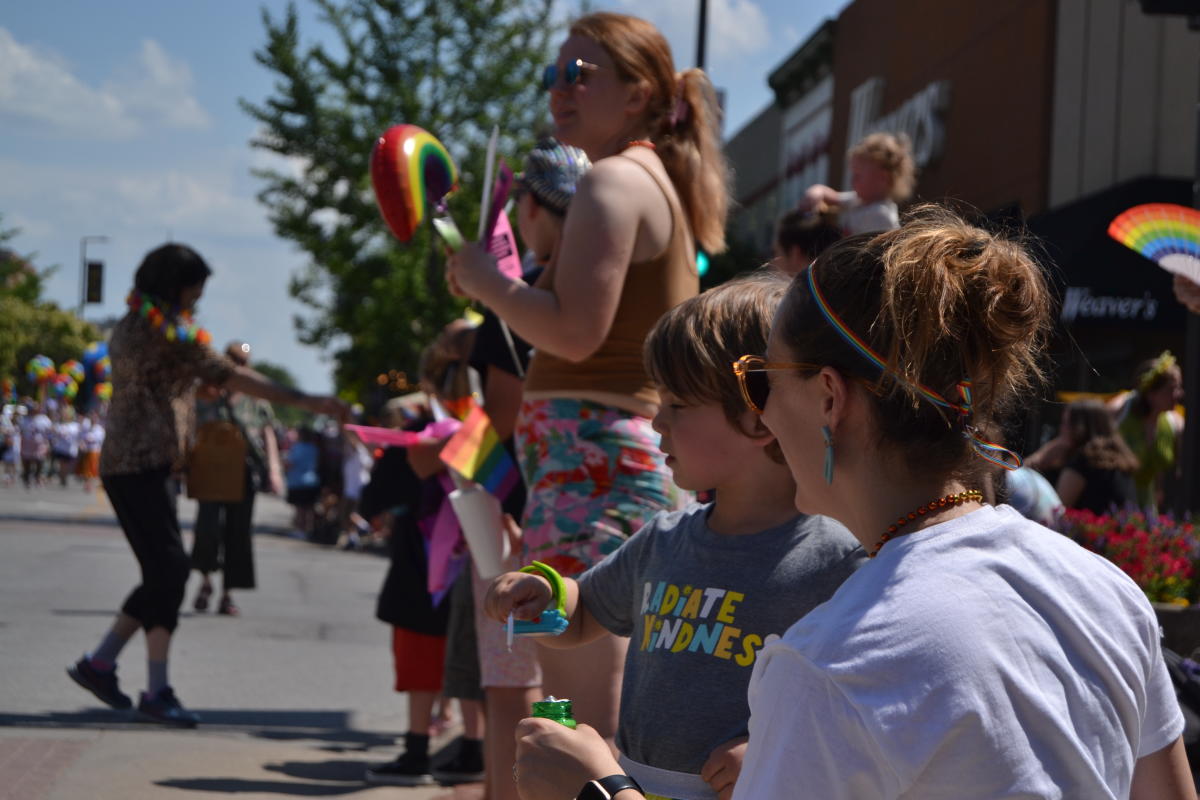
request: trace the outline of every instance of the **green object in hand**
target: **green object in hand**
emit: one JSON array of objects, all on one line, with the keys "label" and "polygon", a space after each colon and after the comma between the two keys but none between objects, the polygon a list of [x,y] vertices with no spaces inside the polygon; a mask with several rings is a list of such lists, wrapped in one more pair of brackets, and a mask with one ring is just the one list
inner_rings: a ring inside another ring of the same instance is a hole
[{"label": "green object in hand", "polygon": [[568,699],[556,699],[552,695],[541,701],[537,701],[532,704],[532,716],[549,719],[559,723],[574,730],[578,725],[573,718],[572,702]]}]

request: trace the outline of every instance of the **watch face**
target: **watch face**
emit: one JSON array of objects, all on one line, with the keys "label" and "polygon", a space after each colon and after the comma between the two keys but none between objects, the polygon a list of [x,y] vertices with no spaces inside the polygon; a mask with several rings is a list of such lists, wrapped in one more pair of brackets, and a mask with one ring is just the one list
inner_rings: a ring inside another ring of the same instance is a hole
[{"label": "watch face", "polygon": [[577,796],[575,800],[609,800],[610,796],[603,788],[598,781],[594,780],[588,782]]}]

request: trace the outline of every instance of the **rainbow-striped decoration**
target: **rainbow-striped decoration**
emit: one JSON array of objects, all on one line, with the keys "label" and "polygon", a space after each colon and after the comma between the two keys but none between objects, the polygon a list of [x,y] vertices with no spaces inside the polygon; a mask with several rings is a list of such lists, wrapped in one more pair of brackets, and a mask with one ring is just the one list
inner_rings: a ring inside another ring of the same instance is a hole
[{"label": "rainbow-striped decoration", "polygon": [[83,365],[77,360],[72,359],[62,363],[58,368],[58,373],[67,375],[78,384],[84,383],[86,375]]},{"label": "rainbow-striped decoration", "polygon": [[1109,226],[1108,233],[1115,240],[1155,262],[1166,270],[1200,283],[1200,211],[1175,204],[1153,203],[1134,206],[1116,217]]},{"label": "rainbow-striped decoration", "polygon": [[486,413],[478,404],[474,405],[458,432],[450,438],[440,453],[441,461],[464,477],[481,485],[502,501],[516,485],[519,478],[516,465],[505,448]]},{"label": "rainbow-striped decoration", "polygon": [[971,422],[973,411],[972,384],[967,378],[957,383],[956,388],[960,402],[952,402],[933,389],[921,383],[907,380],[889,368],[883,356],[874,350],[869,343],[847,326],[829,304],[815,280],[815,268],[811,264],[805,272],[808,286],[820,312],[828,323],[858,353],[882,372],[911,387],[922,397],[937,406],[957,414],[963,426],[963,433],[979,457],[1007,470],[1016,470],[1022,466],[1023,461],[1017,453],[984,438]]},{"label": "rainbow-striped decoration", "polygon": [[39,386],[43,386],[53,381],[56,375],[55,363],[47,356],[39,354],[32,357],[26,365],[26,375],[30,382]]},{"label": "rainbow-striped decoration", "polygon": [[408,243],[425,217],[428,206],[435,206],[457,187],[458,175],[457,168],[445,147],[436,137],[416,125],[402,124],[391,127],[377,141],[371,154],[371,177],[378,205],[387,225],[399,240]]}]

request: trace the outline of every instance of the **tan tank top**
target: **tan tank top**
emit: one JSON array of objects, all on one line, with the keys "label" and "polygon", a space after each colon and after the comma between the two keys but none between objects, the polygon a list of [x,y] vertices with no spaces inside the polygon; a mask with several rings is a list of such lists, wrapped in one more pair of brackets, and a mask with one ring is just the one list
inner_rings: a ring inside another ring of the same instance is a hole
[{"label": "tan tank top", "polygon": [[[672,232],[668,245],[660,255],[650,260],[630,264],[610,331],[598,350],[578,364],[541,351],[535,352],[528,371],[525,388],[526,393],[547,392],[562,396],[575,392],[632,398],[638,405],[658,405],[658,394],[643,365],[643,343],[652,326],[664,313],[685,300],[698,294],[699,282],[689,224],[674,192],[665,187],[662,178],[637,158],[622,154],[645,169],[668,201],[672,218]],[[549,265],[538,282],[539,287],[553,291],[557,279],[556,262]]]}]

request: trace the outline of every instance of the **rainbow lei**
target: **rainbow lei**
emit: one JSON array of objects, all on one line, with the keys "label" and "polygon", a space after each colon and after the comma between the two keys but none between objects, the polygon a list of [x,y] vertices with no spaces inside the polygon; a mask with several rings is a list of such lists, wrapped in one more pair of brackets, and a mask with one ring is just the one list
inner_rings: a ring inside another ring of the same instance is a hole
[{"label": "rainbow lei", "polygon": [[1018,454],[998,444],[986,440],[970,422],[973,409],[971,382],[967,380],[960,381],[956,387],[960,397],[960,403],[953,403],[934,390],[922,384],[908,381],[888,368],[886,361],[862,338],[849,328],[829,305],[815,281],[812,265],[805,272],[810,291],[819,309],[826,320],[859,354],[872,363],[882,372],[911,387],[922,397],[937,406],[958,413],[964,434],[979,457],[1007,470],[1014,470],[1021,467],[1023,461]]},{"label": "rainbow lei", "polygon": [[193,322],[190,311],[168,307],[165,312],[161,303],[135,289],[127,297],[127,304],[132,312],[137,313],[150,324],[151,328],[162,333],[170,341],[182,341],[195,342],[202,345],[207,345],[212,341],[209,332]]}]

